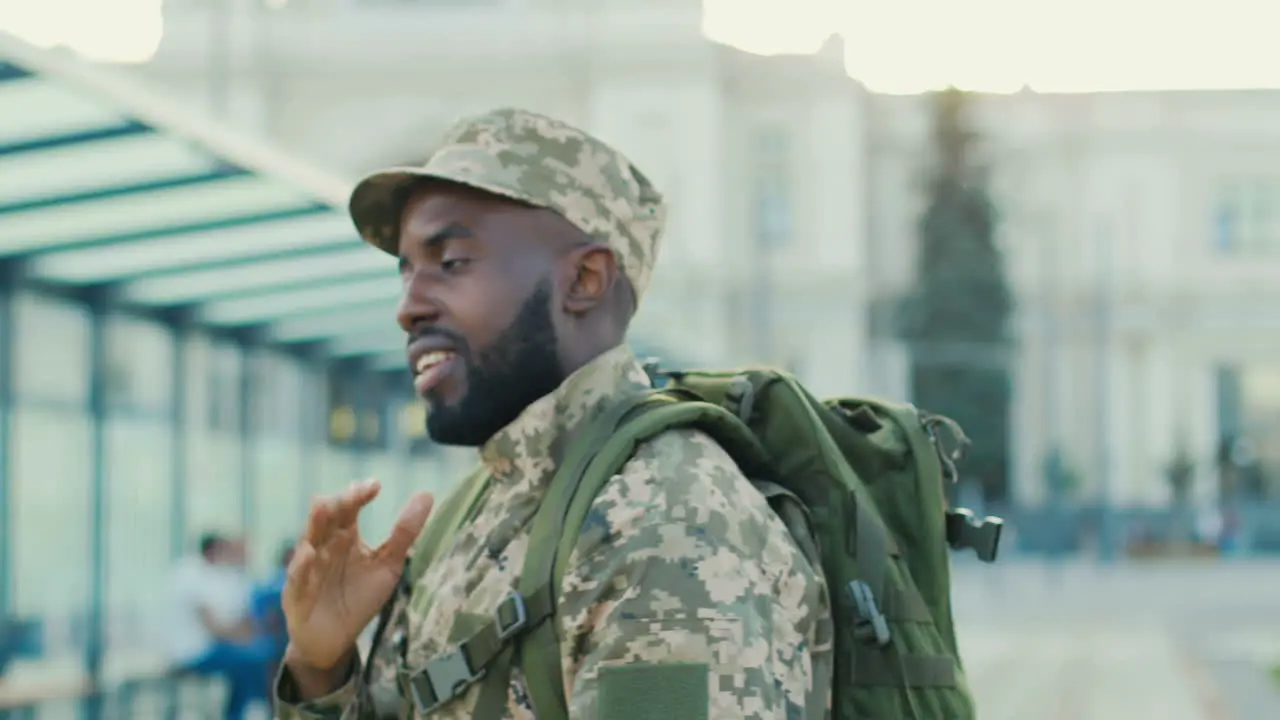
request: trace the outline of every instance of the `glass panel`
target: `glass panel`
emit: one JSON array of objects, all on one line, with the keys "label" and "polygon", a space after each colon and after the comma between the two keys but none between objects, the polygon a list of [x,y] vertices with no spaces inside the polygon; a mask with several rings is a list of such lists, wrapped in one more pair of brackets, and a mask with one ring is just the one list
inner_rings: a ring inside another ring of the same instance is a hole
[{"label": "glass panel", "polygon": [[[324,311],[297,316],[272,324],[269,330],[272,339],[285,342],[294,342],[321,339],[351,332],[361,332],[373,329],[396,330],[398,299],[389,299],[384,301],[333,311]],[[402,365],[406,364],[403,352],[400,359]]]},{"label": "glass panel", "polygon": [[172,557],[172,438],[169,423],[152,420],[114,419],[107,423],[109,462],[107,520],[108,569],[107,605],[108,645],[111,651],[135,652],[140,649],[158,647],[163,641],[164,626],[153,621],[167,610],[167,579]]},{"label": "glass panel", "polygon": [[395,352],[404,353],[406,345],[406,333],[393,325],[335,337],[329,343],[330,355],[334,357],[350,357],[364,355],[383,355]]},{"label": "glass panel", "polygon": [[102,190],[137,183],[153,182],[212,172],[218,168],[216,158],[172,137],[151,133],[146,133],[81,144],[55,146],[38,151],[0,157],[0,196],[13,203]]},{"label": "glass panel", "polygon": [[[286,210],[302,207],[313,201],[289,185],[255,176],[238,176],[222,180],[178,187],[122,197],[111,197],[78,203],[74,213],[61,208],[20,211],[0,217],[0,252],[11,253],[86,241],[117,235],[163,231],[177,226],[220,221],[232,218]],[[86,277],[101,277],[95,273]]]},{"label": "glass panel", "polygon": [[15,336],[23,339],[15,346],[15,391],[19,398],[50,400],[87,407],[89,392],[89,371],[88,362],[91,322],[88,312],[79,306],[29,294],[20,294],[15,304]]},{"label": "glass panel", "polygon": [[378,479],[383,487],[381,494],[360,514],[360,525],[362,534],[369,543],[379,543],[385,540],[403,504],[403,493],[401,489],[404,485],[405,469],[402,459],[390,453],[380,452],[365,456],[362,471],[365,476]]},{"label": "glass panel", "polygon": [[300,440],[302,436],[302,407],[303,377],[300,365],[292,359],[274,354],[260,354],[255,358],[253,387],[250,397],[252,405],[252,421],[251,432],[258,437],[267,436],[294,441]]},{"label": "glass panel", "polygon": [[108,367],[108,402],[112,408],[142,411],[157,415],[167,415],[170,409],[173,384],[173,345],[171,332],[161,324],[117,314],[109,319],[107,339]]},{"label": "glass panel", "polygon": [[242,354],[235,346],[219,343],[211,345],[206,356],[207,384],[205,427],[214,432],[234,434],[239,432],[241,419],[240,415],[241,375],[244,365]]},{"label": "glass panel", "polygon": [[[312,249],[325,245],[351,243],[355,240],[350,221],[342,214],[327,209],[280,219],[177,235],[167,235],[150,239],[52,253],[40,259],[34,269],[38,274],[68,280],[121,278],[142,273],[182,268],[203,263],[214,263],[261,256],[293,250]],[[133,295],[127,289],[125,297],[135,300],[172,302],[181,299],[198,299],[199,295],[192,297],[153,298]]]},{"label": "glass panel", "polygon": [[255,449],[255,476],[258,480],[253,487],[255,510],[249,553],[253,569],[260,576],[277,569],[281,547],[296,540],[306,519],[307,506],[303,488],[301,447],[296,443],[270,439],[259,443]]},{"label": "glass panel", "polygon": [[240,443],[236,437],[212,433],[193,433],[189,443],[190,455],[186,504],[187,528],[189,547],[194,548],[196,537],[205,532],[237,533],[243,529]]},{"label": "glass panel", "polygon": [[[337,280],[367,273],[384,273],[389,280],[396,277],[395,259],[353,241],[349,248],[239,265],[184,272],[144,279],[129,283],[125,289],[125,296],[131,299],[161,304],[184,302],[295,283]],[[185,242],[189,249],[191,240]],[[290,233],[295,238],[299,233]]]},{"label": "glass panel", "polygon": [[95,102],[85,93],[72,92],[59,84],[37,76],[8,82],[0,86],[0,146],[60,135],[123,125],[126,118],[107,108],[105,103]]},{"label": "glass panel", "polygon": [[362,479],[358,474],[358,467],[355,453],[348,450],[330,447],[323,449],[319,449],[315,451],[321,453],[322,461],[321,476],[318,491],[322,494],[333,494],[343,491],[352,483]]},{"label": "glass panel", "polygon": [[46,625],[46,654],[51,662],[78,662],[82,652],[84,620],[90,598],[91,530],[91,459],[90,428],[86,414],[66,410],[18,406],[13,413],[13,456],[11,498],[14,608],[17,615],[42,617]]},{"label": "glass panel", "polygon": [[356,303],[373,302],[382,300],[395,301],[400,295],[400,284],[393,278],[389,277],[357,282],[326,285],[298,290],[278,292],[251,297],[220,301],[206,306],[201,312],[201,318],[211,323],[231,325],[268,321],[276,318],[330,308],[337,310]]}]

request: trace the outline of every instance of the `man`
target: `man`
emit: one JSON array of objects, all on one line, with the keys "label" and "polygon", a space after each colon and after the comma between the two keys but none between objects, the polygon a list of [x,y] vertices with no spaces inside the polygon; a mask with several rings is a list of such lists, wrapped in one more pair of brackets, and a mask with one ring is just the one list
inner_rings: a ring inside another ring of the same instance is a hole
[{"label": "man", "polygon": [[242,720],[249,704],[255,700],[265,700],[268,686],[264,679],[268,670],[268,659],[261,645],[255,643],[253,624],[249,615],[250,585],[243,572],[244,547],[241,542],[214,534],[207,534],[200,539],[200,555],[179,561],[174,576],[175,617],[167,632],[172,662],[177,669],[222,677],[229,685],[224,717],[228,720]]},{"label": "man", "polygon": [[[364,673],[354,640],[394,592],[406,556],[433,506],[427,494],[411,497],[385,544],[371,549],[359,539],[356,515],[380,490],[372,480],[315,503],[289,572],[283,600],[291,640],[277,687],[280,718],[423,718],[428,709],[396,680],[455,647],[511,593],[529,544],[528,525],[571,437],[618,400],[649,387],[648,378],[624,344],[628,324],[649,281],[664,221],[663,198],[624,156],[578,128],[525,110],[501,109],[462,121],[450,131],[422,168],[393,169],[372,175],[356,186],[349,209],[365,241],[399,258],[403,293],[397,320],[408,336],[415,389],[428,402],[427,430],[437,442],[478,447],[487,485],[467,521],[412,589],[410,600],[392,607],[395,636],[376,644]],[[642,717],[622,697],[613,665],[641,670],[626,677],[675,720],[690,718],[822,718],[829,702],[831,625],[825,587],[764,501],[720,447],[696,431],[671,431],[648,441],[593,502],[591,528],[578,539],[560,590],[557,609],[568,712],[574,720]],[[505,718],[534,717],[523,673],[517,668],[494,716]],[[477,684],[431,712],[433,718],[480,718]],[[707,689],[682,705],[644,670],[673,670],[660,676]]]}]

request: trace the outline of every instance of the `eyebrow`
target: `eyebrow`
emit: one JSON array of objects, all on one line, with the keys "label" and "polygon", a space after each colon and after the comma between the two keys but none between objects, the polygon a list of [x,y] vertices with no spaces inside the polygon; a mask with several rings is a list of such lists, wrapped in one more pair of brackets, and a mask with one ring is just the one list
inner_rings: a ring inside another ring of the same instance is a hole
[{"label": "eyebrow", "polygon": [[[426,251],[437,250],[448,241],[452,239],[472,237],[472,233],[464,226],[457,222],[452,222],[431,233],[418,242]],[[401,272],[407,267],[407,260],[402,254],[399,261]]]}]

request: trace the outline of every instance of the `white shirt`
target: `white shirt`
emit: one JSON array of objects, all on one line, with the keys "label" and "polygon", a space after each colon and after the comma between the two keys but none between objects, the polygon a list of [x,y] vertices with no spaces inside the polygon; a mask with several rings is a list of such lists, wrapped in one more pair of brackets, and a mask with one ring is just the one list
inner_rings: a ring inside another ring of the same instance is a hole
[{"label": "white shirt", "polygon": [[170,659],[177,664],[186,664],[197,660],[213,646],[215,639],[206,629],[200,617],[199,608],[205,607],[220,624],[234,624],[248,615],[250,600],[250,585],[243,573],[233,567],[214,565],[198,555],[180,560],[175,569],[172,586],[174,611],[166,637]]}]

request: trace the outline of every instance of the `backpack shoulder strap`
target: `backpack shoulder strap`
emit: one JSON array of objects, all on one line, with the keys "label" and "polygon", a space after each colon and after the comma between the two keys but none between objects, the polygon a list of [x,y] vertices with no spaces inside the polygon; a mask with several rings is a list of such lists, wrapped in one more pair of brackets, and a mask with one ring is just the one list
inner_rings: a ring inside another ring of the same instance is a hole
[{"label": "backpack shoulder strap", "polygon": [[526,600],[550,609],[551,621],[535,625],[521,642],[521,665],[526,677],[529,695],[539,720],[569,720],[563,689],[564,685],[558,627],[554,621],[555,595],[567,570],[566,563],[576,543],[592,503],[607,482],[619,472],[640,445],[666,431],[682,427],[696,427],[709,433],[737,458],[750,462],[764,462],[765,453],[744,423],[722,407],[665,391],[654,391],[622,401],[580,434],[570,445],[533,524],[519,590]]},{"label": "backpack shoulder strap", "polygon": [[458,530],[475,511],[489,484],[490,477],[483,468],[477,468],[434,509],[425,527],[414,544],[407,567],[406,579],[411,586],[442,553]]},{"label": "backpack shoulder strap", "polygon": [[[474,513],[475,509],[488,486],[489,476],[482,468],[477,468],[434,509],[426,525],[415,541],[396,587],[381,609],[372,639],[371,655],[380,646],[393,617],[396,606],[401,597],[411,594],[415,584],[427,569],[440,555],[466,519]],[[366,681],[370,676],[372,663],[366,666]]]}]

